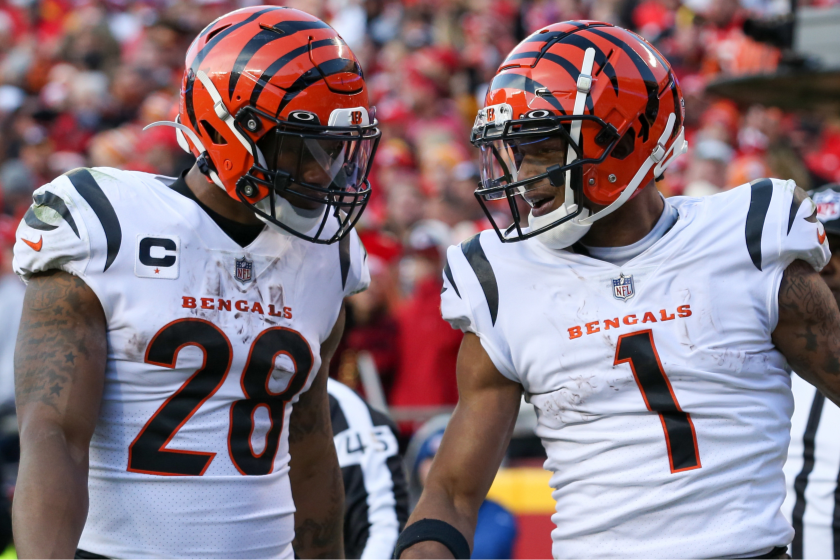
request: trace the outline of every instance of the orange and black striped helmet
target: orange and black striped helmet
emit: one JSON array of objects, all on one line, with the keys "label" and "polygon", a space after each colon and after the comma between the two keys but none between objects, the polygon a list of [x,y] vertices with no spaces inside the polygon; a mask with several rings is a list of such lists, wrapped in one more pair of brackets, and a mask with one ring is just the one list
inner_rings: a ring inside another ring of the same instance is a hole
[{"label": "orange and black striped helmet", "polygon": [[176,127],[180,146],[194,154],[203,173],[232,197],[250,206],[258,217],[294,235],[318,243],[333,243],[348,233],[362,213],[371,192],[367,177],[380,134],[369,101],[365,79],[358,60],[335,30],[321,20],[296,9],[271,6],[258,6],[236,10],[212,22],[195,38],[187,53],[177,123],[167,123]]},{"label": "orange and black striped helmet", "polygon": [[[489,86],[484,108],[479,111],[470,139],[481,151],[481,184],[475,193],[503,242],[516,241],[542,234],[557,248],[571,245],[587,232],[592,222],[614,211],[653,179],[660,177],[674,157],[685,152],[683,96],[669,63],[652,45],[634,33],[607,23],[591,21],[570,21],[552,25],[527,37],[506,57]],[[524,194],[547,183],[566,190],[564,205],[543,216],[535,216],[532,209],[526,225],[521,212],[534,202]],[[496,225],[498,204],[491,201],[506,199],[513,223]],[[525,164],[533,153],[552,153],[539,168]],[[592,215],[584,200],[604,207]]]}]

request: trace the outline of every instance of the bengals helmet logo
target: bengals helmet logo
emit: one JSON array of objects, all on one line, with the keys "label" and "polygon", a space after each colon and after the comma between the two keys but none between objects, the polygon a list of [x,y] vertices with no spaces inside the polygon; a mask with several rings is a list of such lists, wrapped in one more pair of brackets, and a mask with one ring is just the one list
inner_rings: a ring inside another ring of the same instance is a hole
[{"label": "bengals helmet logo", "polygon": [[352,125],[358,125],[362,124],[362,112],[360,111],[352,111],[350,116],[350,120]]},{"label": "bengals helmet logo", "polygon": [[486,112],[486,118],[487,122],[490,122],[495,121],[495,109],[493,108],[488,108]]}]

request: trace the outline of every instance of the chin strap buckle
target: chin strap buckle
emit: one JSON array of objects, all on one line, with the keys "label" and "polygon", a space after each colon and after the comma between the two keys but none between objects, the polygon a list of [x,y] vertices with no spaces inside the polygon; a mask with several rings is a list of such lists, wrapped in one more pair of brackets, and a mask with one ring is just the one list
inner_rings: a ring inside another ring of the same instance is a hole
[{"label": "chin strap buckle", "polygon": [[581,93],[588,94],[591,88],[592,80],[592,76],[587,74],[581,73],[578,78],[577,83],[577,91]]},{"label": "chin strap buckle", "polygon": [[657,163],[661,162],[663,160],[667,153],[664,147],[661,143],[658,143],[650,155],[650,159]]},{"label": "chin strap buckle", "polygon": [[214,103],[214,110],[219,119],[223,121],[226,121],[231,118],[231,116],[224,104],[222,100],[219,100]]}]

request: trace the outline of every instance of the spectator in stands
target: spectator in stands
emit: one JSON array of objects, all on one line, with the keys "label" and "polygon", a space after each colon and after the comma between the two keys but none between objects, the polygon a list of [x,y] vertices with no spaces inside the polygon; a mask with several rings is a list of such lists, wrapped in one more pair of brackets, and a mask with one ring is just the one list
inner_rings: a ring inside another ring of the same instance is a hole
[{"label": "spectator in stands", "polygon": [[428,220],[417,223],[408,236],[407,249],[409,254],[402,264],[404,280],[411,294],[398,311],[400,362],[391,397],[393,406],[426,406],[455,405],[458,399],[457,385],[454,373],[462,332],[451,329],[441,318],[439,308],[439,295],[443,284],[441,272],[446,249],[451,243],[451,229],[442,222]]}]

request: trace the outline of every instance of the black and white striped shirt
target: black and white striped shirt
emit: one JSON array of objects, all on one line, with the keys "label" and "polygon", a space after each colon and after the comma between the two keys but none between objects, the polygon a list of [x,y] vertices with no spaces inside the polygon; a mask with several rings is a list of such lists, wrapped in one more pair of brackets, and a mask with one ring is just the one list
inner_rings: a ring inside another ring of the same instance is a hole
[{"label": "black and white striped shirt", "polygon": [[840,409],[799,376],[792,374],[792,387],[795,404],[795,410],[791,422],[791,440],[787,462],[784,469],[787,483],[787,494],[782,511],[794,527],[795,535],[789,549],[792,558],[840,558],[840,492],[837,487],[840,473]]},{"label": "black and white striped shirt", "polygon": [[344,527],[345,553],[347,558],[390,558],[400,532],[408,518],[408,493],[394,425],[386,415],[369,407],[353,390],[330,378],[328,388],[335,445],[343,475],[345,491],[345,520]]}]

